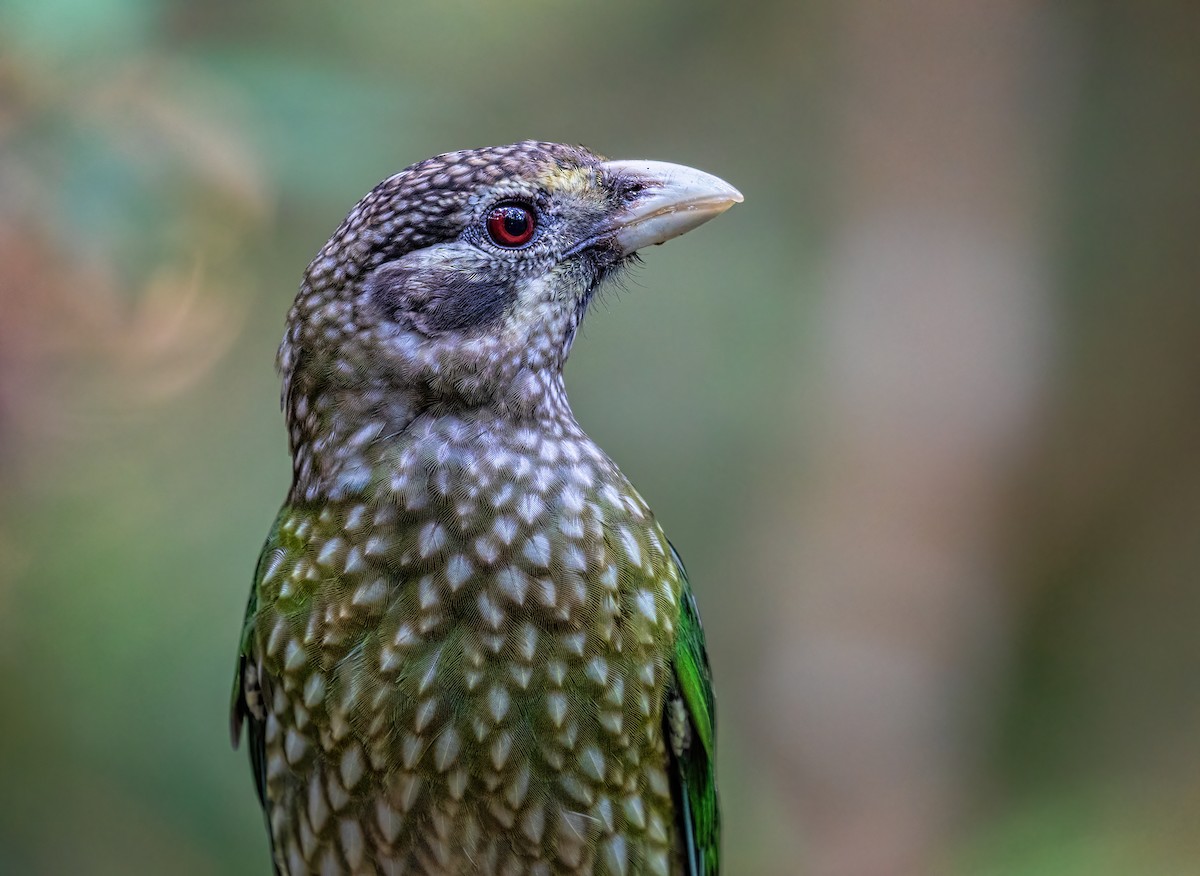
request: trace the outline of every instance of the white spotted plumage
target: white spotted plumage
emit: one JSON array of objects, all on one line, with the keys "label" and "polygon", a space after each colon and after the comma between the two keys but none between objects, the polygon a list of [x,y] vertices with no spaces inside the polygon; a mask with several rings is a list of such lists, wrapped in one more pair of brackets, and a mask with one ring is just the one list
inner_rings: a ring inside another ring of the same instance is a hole
[{"label": "white spotted plumage", "polygon": [[[588,453],[586,437],[572,424],[563,440],[594,460],[617,491],[580,487],[568,452],[546,463],[545,442],[501,429],[500,424],[449,419],[417,428],[422,441],[443,449],[441,466],[430,468],[419,441],[395,457],[394,477],[378,480],[375,494],[324,506],[326,523],[301,509],[285,517],[261,587],[275,609],[259,616],[267,672],[280,682],[269,720],[267,787],[313,838],[307,850],[282,825],[277,837],[285,863],[301,860],[354,873],[353,861],[379,858],[415,862],[422,842],[431,859],[453,861],[460,852],[435,849],[436,838],[407,816],[418,803],[447,819],[455,837],[511,817],[530,844],[523,859],[501,849],[496,860],[525,861],[523,872],[535,872],[531,849],[549,810],[546,787],[555,787],[590,817],[570,823],[571,838],[556,866],[587,858],[596,872],[649,872],[653,849],[667,852],[668,831],[656,842],[645,812],[670,813],[668,785],[647,779],[643,759],[665,749],[661,725],[662,679],[654,670],[663,621],[678,598],[679,580],[664,571],[672,560],[646,506],[604,455]],[[479,457],[512,492],[513,515],[496,511],[494,491],[479,490],[469,502],[449,503],[481,469],[465,462]],[[438,513],[431,519],[405,505],[416,481]],[[357,833],[326,814],[336,798],[360,820]],[[324,627],[345,624],[343,610],[357,632],[327,640]],[[567,692],[572,677],[595,687],[582,701]],[[533,498],[545,506],[528,521],[518,510]],[[340,848],[335,858],[326,857],[322,826]],[[311,716],[298,724],[292,691]],[[618,583],[632,572],[643,586],[623,589]],[[531,450],[539,457],[534,467],[518,463]],[[362,550],[345,541],[351,528]]]},{"label": "white spotted plumage", "polygon": [[[583,253],[569,236],[496,261],[469,241],[482,211],[502,198],[549,199],[547,227],[587,229],[625,204],[621,180],[605,179],[598,158],[580,147],[527,143],[436,157],[389,178],[361,201],[309,266],[279,354],[293,466],[293,488],[266,547],[251,602],[234,727],[248,715],[277,868],[281,873],[542,876],[676,876],[683,865],[667,764],[676,721],[670,669],[684,586],[671,550],[646,504],[607,456],[582,432],[567,402],[561,371],[592,290],[627,255],[614,245]],[[481,300],[446,302],[455,286],[481,290]],[[502,289],[478,279],[492,267],[508,272]]]}]

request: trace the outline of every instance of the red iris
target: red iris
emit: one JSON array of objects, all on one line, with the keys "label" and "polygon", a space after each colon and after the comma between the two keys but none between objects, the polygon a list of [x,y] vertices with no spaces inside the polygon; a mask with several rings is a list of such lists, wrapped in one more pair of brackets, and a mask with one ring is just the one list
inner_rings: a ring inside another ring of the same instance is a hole
[{"label": "red iris", "polygon": [[486,228],[489,236],[494,243],[504,248],[519,248],[528,243],[533,237],[536,225],[533,213],[528,207],[518,204],[502,204],[492,209],[486,220]]}]

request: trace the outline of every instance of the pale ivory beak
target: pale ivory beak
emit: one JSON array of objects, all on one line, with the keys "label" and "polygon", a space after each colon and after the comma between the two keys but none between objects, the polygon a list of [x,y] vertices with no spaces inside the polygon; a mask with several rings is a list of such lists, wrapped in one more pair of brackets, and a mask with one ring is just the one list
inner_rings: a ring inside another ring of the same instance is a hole
[{"label": "pale ivory beak", "polygon": [[601,165],[607,173],[637,180],[645,187],[630,205],[614,217],[614,239],[625,255],[647,246],[661,244],[701,225],[743,200],[743,194],[720,178],[683,165],[647,160],[606,161]]}]

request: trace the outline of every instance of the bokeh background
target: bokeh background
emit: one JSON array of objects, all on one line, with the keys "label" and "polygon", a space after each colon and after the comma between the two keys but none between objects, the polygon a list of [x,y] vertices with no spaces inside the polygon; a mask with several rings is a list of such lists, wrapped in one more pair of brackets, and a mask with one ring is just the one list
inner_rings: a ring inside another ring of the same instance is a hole
[{"label": "bokeh background", "polygon": [[559,2],[322,3],[311,0],[3,0],[0,4],[0,872],[7,874],[265,874],[266,842],[244,754],[229,750],[226,705],[250,570],[290,477],[272,358],[301,270],[360,194],[402,166],[438,151],[535,137],[585,143],[609,155],[693,163],[739,185],[747,201],[716,222],[660,250],[594,308],[567,371],[577,416],[640,487],[687,558],[706,622],[719,695],[727,870],[736,876],[1200,874],[1200,4],[1014,0]]}]

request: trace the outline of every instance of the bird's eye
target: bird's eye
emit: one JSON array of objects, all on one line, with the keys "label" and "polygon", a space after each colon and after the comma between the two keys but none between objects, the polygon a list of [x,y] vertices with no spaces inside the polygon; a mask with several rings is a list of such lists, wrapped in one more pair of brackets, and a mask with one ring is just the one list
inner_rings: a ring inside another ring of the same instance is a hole
[{"label": "bird's eye", "polygon": [[496,245],[511,249],[522,247],[529,243],[534,234],[536,226],[534,214],[529,207],[516,203],[506,203],[494,207],[488,215],[485,223],[487,232],[490,238]]}]

